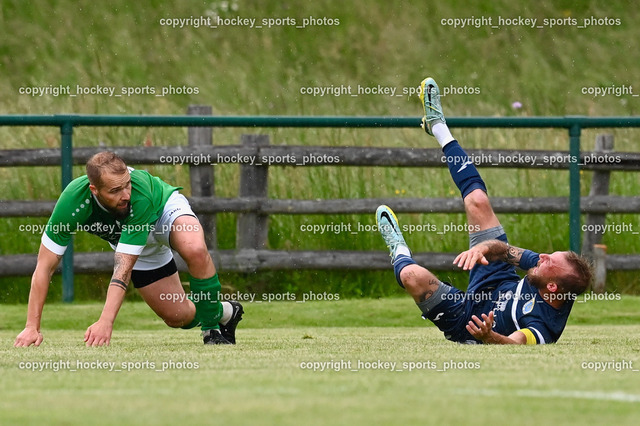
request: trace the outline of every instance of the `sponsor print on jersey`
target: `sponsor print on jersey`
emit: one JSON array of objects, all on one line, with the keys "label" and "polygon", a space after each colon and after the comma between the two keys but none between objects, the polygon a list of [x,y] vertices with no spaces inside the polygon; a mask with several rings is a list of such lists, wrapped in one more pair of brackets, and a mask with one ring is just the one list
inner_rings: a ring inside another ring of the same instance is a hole
[{"label": "sponsor print on jersey", "polygon": [[509,301],[513,299],[513,291],[509,290],[509,291],[504,293],[500,293],[499,298],[499,300],[495,302],[495,306],[494,311],[499,311],[504,312],[506,308]]}]

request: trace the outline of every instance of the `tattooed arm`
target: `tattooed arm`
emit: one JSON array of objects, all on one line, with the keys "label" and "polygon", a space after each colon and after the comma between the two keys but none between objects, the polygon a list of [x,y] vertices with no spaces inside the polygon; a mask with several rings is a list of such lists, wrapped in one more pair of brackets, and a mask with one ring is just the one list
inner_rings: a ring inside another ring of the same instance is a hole
[{"label": "tattooed arm", "polygon": [[487,240],[477,245],[482,245],[484,244],[488,251],[486,255],[485,255],[489,261],[503,261],[518,267],[524,251],[524,249],[512,246],[499,240]]},{"label": "tattooed arm", "polygon": [[131,272],[138,257],[139,256],[116,252],[114,258],[114,271],[108,289],[105,305],[99,320],[88,328],[85,334],[84,340],[87,346],[96,346],[109,345],[111,337],[114,322],[125,296],[127,287],[131,277]]},{"label": "tattooed arm", "polygon": [[520,266],[520,261],[525,250],[523,249],[511,246],[499,240],[488,240],[480,243],[468,250],[458,255],[453,263],[464,270],[471,270],[475,264],[480,264],[486,265],[490,262],[495,261],[501,261],[506,262],[515,266]]}]

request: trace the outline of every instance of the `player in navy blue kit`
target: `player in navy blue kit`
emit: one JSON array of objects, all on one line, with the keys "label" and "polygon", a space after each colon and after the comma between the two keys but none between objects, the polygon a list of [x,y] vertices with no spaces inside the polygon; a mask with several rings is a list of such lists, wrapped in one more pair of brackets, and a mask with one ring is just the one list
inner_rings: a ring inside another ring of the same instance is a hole
[{"label": "player in navy blue kit", "polygon": [[[396,216],[388,206],[380,206],[376,213],[379,230],[390,249],[397,281],[414,299],[423,314],[423,318],[431,320],[444,334],[447,339],[461,343],[530,344],[555,343],[561,335],[576,297],[585,291],[590,283],[592,275],[590,264],[574,252],[555,252],[551,254],[540,254],[509,245],[504,231],[490,204],[485,184],[467,155],[450,133],[442,111],[438,86],[433,79],[427,78],[421,84],[420,96],[425,112],[422,124],[427,133],[434,136],[443,149],[451,175],[463,198],[469,227],[470,249],[458,255],[454,261],[457,266],[470,271],[468,291],[463,292],[437,279],[431,272],[415,263],[400,230]],[[516,272],[516,266],[528,272],[522,280]]]}]

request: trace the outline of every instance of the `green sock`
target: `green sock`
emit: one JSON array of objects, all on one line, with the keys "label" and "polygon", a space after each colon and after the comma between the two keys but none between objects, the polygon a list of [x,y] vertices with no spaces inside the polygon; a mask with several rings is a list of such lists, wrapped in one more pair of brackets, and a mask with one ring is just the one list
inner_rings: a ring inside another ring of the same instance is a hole
[{"label": "green sock", "polygon": [[221,289],[221,285],[219,281],[217,273],[213,277],[204,279],[198,279],[190,276],[191,299],[194,303],[196,307],[196,315],[194,321],[197,320],[201,323],[201,330],[219,329],[218,323],[222,317],[223,311],[221,303],[218,300],[218,296]]}]

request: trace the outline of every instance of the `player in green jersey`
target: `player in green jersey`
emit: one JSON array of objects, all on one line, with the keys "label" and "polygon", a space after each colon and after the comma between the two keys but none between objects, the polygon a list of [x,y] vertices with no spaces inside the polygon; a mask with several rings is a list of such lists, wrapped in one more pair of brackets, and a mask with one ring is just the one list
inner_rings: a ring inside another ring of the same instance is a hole
[{"label": "player in green jersey", "polygon": [[[218,298],[221,287],[215,267],[205,243],[203,229],[185,197],[178,192],[179,188],[170,185],[144,171],[128,168],[122,159],[112,152],[105,151],[95,155],[86,163],[87,174],[72,181],[61,194],[42,236],[36,268],[32,278],[26,326],[16,339],[14,346],[40,345],[43,339],[40,327],[43,309],[51,277],[58,266],[73,234],[82,230],[92,233],[109,242],[114,250],[114,270],[109,284],[105,306],[99,319],[87,329],[84,339],[87,346],[101,346],[110,343],[114,321],[123,301],[130,280],[147,304],[171,327],[191,328],[202,326],[204,344],[235,344],[235,329],[243,314],[243,307],[237,302],[219,302]],[[179,253],[189,267],[191,295],[183,291],[171,249]]]}]

